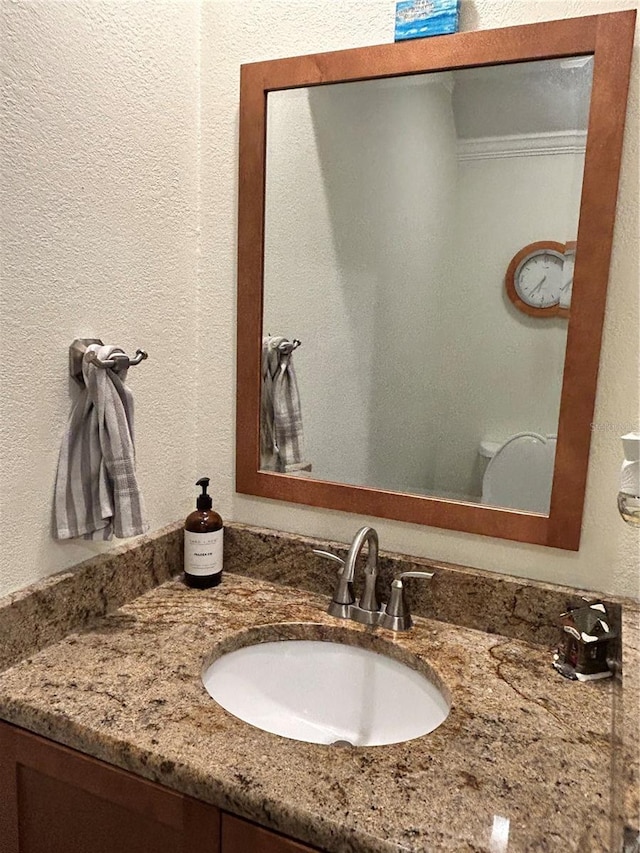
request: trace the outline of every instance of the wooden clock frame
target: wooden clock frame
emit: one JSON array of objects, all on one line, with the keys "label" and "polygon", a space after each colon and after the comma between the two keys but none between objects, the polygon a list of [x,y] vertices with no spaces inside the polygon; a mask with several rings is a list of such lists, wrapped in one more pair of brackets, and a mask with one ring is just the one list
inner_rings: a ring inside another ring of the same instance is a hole
[{"label": "wooden clock frame", "polygon": [[536,241],[522,248],[510,261],[505,277],[505,287],[507,295],[514,306],[527,315],[538,318],[563,317],[569,317],[569,310],[557,304],[546,307],[538,307],[529,305],[518,294],[515,281],[516,272],[522,261],[534,254],[549,250],[564,255],[568,245],[554,241]]}]

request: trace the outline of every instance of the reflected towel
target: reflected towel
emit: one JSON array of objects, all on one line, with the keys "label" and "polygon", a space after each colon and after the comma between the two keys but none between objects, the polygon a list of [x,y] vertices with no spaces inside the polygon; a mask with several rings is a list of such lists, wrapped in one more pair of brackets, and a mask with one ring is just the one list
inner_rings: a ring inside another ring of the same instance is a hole
[{"label": "reflected towel", "polygon": [[88,359],[88,354],[94,351],[101,360],[108,360],[114,352],[123,352],[119,347],[94,345],[88,347],[83,359],[84,388],[72,410],[60,450],[55,490],[54,515],[54,535],[60,539],[80,537],[107,540],[115,536],[121,538],[138,535],[148,530],[142,496],[136,479],[133,422],[133,396],[124,383],[126,370],[116,371],[95,366]]},{"label": "reflected towel", "polygon": [[261,439],[261,469],[287,473],[306,472],[311,471],[311,464],[305,460],[303,428],[299,392],[291,352],[282,352],[280,345],[288,342],[285,337],[264,337],[262,351]]}]

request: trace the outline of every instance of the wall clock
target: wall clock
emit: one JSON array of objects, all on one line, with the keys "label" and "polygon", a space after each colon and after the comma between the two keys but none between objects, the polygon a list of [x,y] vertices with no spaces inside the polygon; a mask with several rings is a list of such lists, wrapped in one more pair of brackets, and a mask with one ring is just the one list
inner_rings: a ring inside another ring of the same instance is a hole
[{"label": "wall clock", "polygon": [[519,310],[530,316],[543,317],[568,316],[568,309],[563,295],[569,284],[565,275],[565,244],[553,241],[539,241],[527,245],[514,256],[509,264],[505,278],[505,286],[508,297]]}]

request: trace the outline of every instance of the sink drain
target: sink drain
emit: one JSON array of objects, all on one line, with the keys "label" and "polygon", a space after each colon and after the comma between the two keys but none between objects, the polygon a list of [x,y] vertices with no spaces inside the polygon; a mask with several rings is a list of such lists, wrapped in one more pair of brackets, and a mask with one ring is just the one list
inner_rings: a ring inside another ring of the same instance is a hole
[{"label": "sink drain", "polygon": [[352,743],[346,740],[338,740],[336,741],[331,743],[330,745],[340,747],[353,747]]}]

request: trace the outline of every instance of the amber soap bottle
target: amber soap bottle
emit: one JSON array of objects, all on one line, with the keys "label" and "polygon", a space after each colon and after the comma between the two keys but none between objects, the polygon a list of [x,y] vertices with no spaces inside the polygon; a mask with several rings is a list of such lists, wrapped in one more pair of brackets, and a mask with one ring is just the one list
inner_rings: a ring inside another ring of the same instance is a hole
[{"label": "amber soap bottle", "polygon": [[212,498],[207,494],[210,479],[204,476],[195,483],[202,488],[202,492],[197,499],[196,510],[187,517],[184,529],[184,561],[185,581],[188,586],[201,589],[217,586],[221,581],[223,564],[223,522],[221,516],[212,509]]}]

